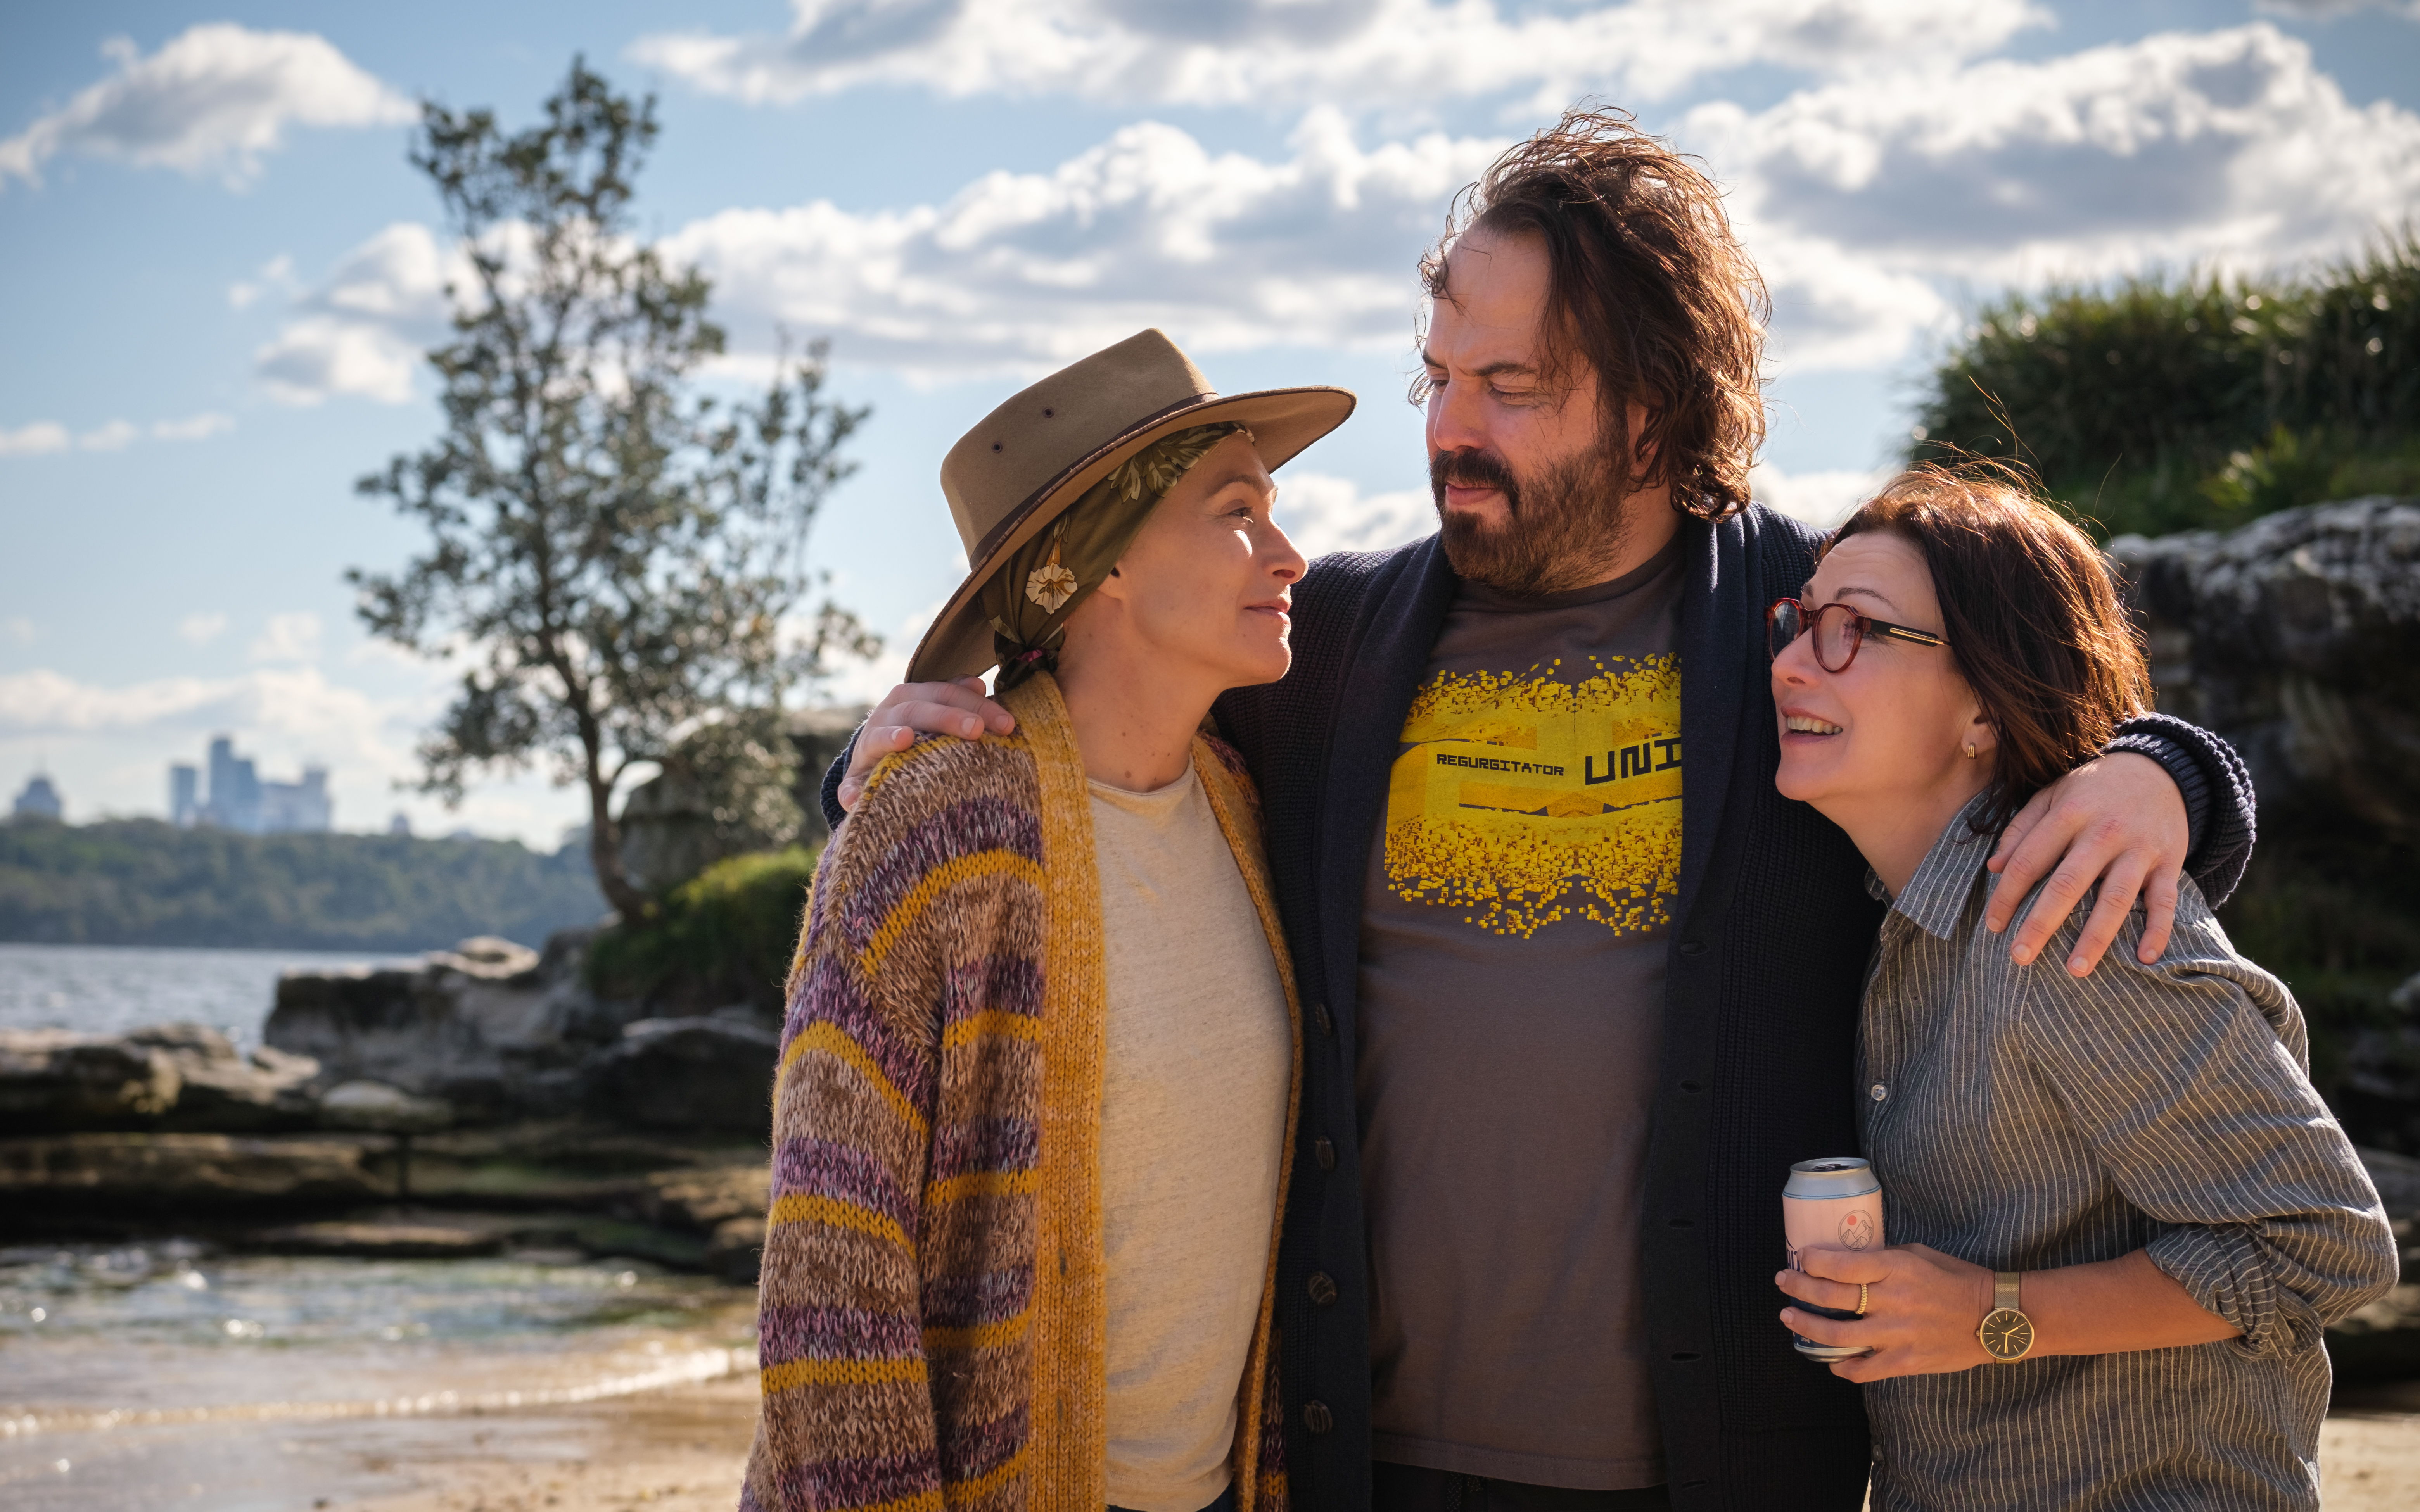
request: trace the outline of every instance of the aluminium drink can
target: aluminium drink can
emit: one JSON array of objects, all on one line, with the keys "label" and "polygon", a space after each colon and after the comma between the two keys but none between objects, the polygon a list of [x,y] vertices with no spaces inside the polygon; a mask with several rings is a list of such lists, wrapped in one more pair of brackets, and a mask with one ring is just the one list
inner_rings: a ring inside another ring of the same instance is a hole
[{"label": "aluminium drink can", "polygon": [[[1879,1248],[1884,1242],[1884,1211],[1881,1186],[1869,1161],[1856,1157],[1832,1157],[1794,1163],[1784,1189],[1783,1205],[1789,1268],[1802,1271],[1801,1252],[1819,1248],[1862,1250]],[[1792,1334],[1793,1346],[1803,1357],[1824,1363],[1857,1357],[1868,1350],[1821,1344]],[[1792,1298],[1792,1305],[1823,1316],[1844,1320],[1855,1318],[1854,1310],[1822,1308]]]}]

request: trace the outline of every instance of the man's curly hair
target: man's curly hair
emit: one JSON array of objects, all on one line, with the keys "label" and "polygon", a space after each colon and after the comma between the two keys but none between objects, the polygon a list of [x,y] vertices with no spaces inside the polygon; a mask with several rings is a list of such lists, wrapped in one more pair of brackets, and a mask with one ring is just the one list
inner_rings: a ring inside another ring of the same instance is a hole
[{"label": "man's curly hair", "polygon": [[[1761,277],[1730,228],[1717,186],[1691,161],[1640,130],[1627,112],[1582,107],[1505,153],[1455,198],[1445,233],[1419,265],[1431,299],[1450,299],[1448,256],[1456,240],[1473,231],[1539,238],[1550,262],[1545,359],[1550,378],[1582,363],[1597,377],[1605,439],[1615,458],[1634,455],[1634,440],[1651,458],[1627,480],[1624,492],[1666,485],[1675,509],[1718,521],[1746,507],[1748,470],[1764,438],[1764,417],[1760,390],[1763,331],[1770,304]],[[1634,399],[1648,410],[1640,437],[1629,436],[1629,409]],[[1425,375],[1412,385],[1415,404],[1426,402]]]}]

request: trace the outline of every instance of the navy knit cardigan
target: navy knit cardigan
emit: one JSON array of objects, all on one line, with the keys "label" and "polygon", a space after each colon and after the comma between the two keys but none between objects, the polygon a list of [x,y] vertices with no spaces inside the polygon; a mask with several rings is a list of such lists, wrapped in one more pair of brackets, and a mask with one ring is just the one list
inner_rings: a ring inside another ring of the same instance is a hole
[{"label": "navy knit cardigan", "polygon": [[[1683,851],[1642,1225],[1655,1392],[1676,1509],[1858,1508],[1870,1454],[1858,1389],[1796,1356],[1775,1315],[1785,1300],[1770,1282],[1785,1253],[1777,1196],[1791,1162],[1856,1147],[1853,1066],[1863,977],[1882,912],[1862,887],[1866,864],[1838,826],[1774,789],[1778,749],[1761,614],[1773,598],[1798,591],[1812,573],[1817,532],[1787,517],[1756,508],[1724,523],[1685,522],[1683,615]],[[1290,1495],[1312,1512],[1365,1512],[1371,1505],[1368,1291],[1355,1096],[1357,957],[1366,871],[1404,722],[1457,586],[1435,536],[1392,552],[1324,556],[1295,589],[1294,669],[1283,682],[1228,693],[1215,712],[1261,788],[1273,877],[1309,1018],[1301,1114],[1278,1285]],[[2184,722],[2153,715],[2129,722],[2116,745],[2153,756],[2178,779],[2195,825],[2190,869],[2214,905],[2233,888],[2252,848],[2253,805],[2248,775],[2226,743]],[[845,751],[826,777],[823,806],[834,824]]]}]

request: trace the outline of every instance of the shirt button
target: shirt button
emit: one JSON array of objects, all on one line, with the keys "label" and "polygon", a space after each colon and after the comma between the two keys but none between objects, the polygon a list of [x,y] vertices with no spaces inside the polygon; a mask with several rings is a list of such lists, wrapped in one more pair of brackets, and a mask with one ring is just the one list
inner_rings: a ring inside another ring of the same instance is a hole
[{"label": "shirt button", "polygon": [[1888,1091],[1885,1083],[1877,1082],[1870,1087],[1869,1094],[1871,1099],[1878,1103],[1884,1102],[1888,1097]]}]

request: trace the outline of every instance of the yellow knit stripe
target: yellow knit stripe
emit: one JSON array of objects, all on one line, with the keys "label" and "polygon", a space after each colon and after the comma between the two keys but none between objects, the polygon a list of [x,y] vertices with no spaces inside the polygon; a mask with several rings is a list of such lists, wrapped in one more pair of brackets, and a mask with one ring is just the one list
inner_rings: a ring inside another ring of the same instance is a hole
[{"label": "yellow knit stripe", "polygon": [[860,1205],[826,1196],[794,1194],[780,1197],[772,1204],[768,1217],[770,1225],[815,1223],[860,1231],[907,1248],[908,1242],[900,1226],[890,1216]]},{"label": "yellow knit stripe", "polygon": [[965,1328],[925,1327],[922,1335],[927,1349],[985,1349],[1010,1343],[1022,1336],[1032,1322],[1032,1310],[1030,1306],[1011,1318]]},{"label": "yellow knit stripe", "polygon": [[1032,860],[1005,850],[992,849],[954,857],[926,873],[890,911],[861,956],[861,969],[868,978],[877,974],[888,953],[937,898],[949,889],[982,877],[1002,875],[1018,878],[1036,887],[1042,887],[1042,869]]},{"label": "yellow knit stripe", "polygon": [[1040,1172],[1030,1169],[1016,1171],[980,1171],[928,1182],[923,1199],[927,1207],[980,1196],[1030,1195],[1038,1189]]},{"label": "yellow knit stripe", "polygon": [[965,1047],[968,1043],[984,1037],[998,1037],[1038,1041],[1043,1036],[1042,1021],[1033,1015],[1000,1011],[985,1011],[948,1026],[943,1032],[941,1046],[944,1053]]},{"label": "yellow knit stripe", "polygon": [[799,1360],[768,1366],[760,1370],[760,1388],[766,1396],[811,1385],[870,1385],[926,1380],[926,1363],[921,1355],[903,1359],[879,1359]]},{"label": "yellow knit stripe", "polygon": [[818,1021],[800,1032],[784,1050],[776,1079],[776,1099],[780,1097],[780,1087],[798,1060],[810,1051],[822,1051],[858,1071],[911,1127],[921,1138],[926,1131],[926,1120],[858,1041],[838,1026],[828,1021]]},{"label": "yellow knit stripe", "polygon": [[[1031,1441],[998,1467],[970,1481],[944,1484],[944,1493],[951,1504],[959,1504],[979,1502],[986,1498],[1009,1478],[1022,1472],[1031,1453]],[[1042,1500],[1032,1495],[1029,1489],[1028,1502],[1037,1504]]]},{"label": "yellow knit stripe", "polygon": [[1046,1172],[1033,1202],[1037,1264],[1059,1272],[1040,1291],[1038,1316],[1029,1350],[1033,1423],[1028,1486],[1047,1487],[1051,1506],[1091,1508],[1107,1503],[1106,1380],[1103,1365],[1107,1321],[1099,1177],[1099,1141],[1107,1003],[1102,915],[1087,776],[1055,678],[1043,672],[1009,689],[1006,704],[1031,740],[1047,874],[1044,948],[1046,1043],[1042,1133]]}]

